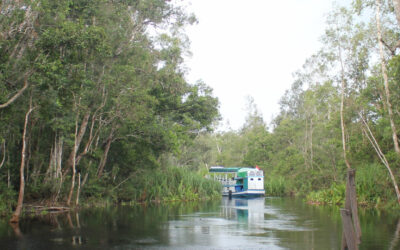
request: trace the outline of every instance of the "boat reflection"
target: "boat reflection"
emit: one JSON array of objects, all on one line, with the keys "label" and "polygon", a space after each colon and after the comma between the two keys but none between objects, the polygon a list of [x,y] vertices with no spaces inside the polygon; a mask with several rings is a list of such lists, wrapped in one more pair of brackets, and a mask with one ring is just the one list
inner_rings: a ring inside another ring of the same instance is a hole
[{"label": "boat reflection", "polygon": [[255,224],[264,220],[264,209],[265,197],[248,199],[244,198],[235,198],[231,199],[227,198],[222,199],[221,217],[231,220],[236,220],[239,222],[245,222],[249,224]]}]

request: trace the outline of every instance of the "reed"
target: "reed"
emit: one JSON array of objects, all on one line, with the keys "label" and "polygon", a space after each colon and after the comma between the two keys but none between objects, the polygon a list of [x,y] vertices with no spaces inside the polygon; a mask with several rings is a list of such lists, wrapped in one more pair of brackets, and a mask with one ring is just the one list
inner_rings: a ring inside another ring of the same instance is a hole
[{"label": "reed", "polygon": [[125,201],[132,200],[139,202],[157,201],[155,202],[163,201],[186,200],[208,199],[213,197],[220,196],[220,192],[221,188],[219,183],[205,178],[198,174],[184,168],[173,167],[169,167],[161,170],[145,171],[134,177],[128,182],[120,188],[117,196],[119,200]]},{"label": "reed", "polygon": [[287,182],[286,182],[284,177],[282,176],[269,176],[268,179],[265,180],[264,184],[264,188],[267,196],[283,196],[287,195]]}]

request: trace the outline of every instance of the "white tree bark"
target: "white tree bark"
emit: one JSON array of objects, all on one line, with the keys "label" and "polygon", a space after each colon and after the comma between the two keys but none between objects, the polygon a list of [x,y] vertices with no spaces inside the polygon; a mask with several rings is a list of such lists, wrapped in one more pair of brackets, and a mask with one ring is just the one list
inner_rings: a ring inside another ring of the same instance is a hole
[{"label": "white tree bark", "polygon": [[387,71],[386,66],[383,48],[382,37],[381,33],[380,12],[381,2],[380,0],[376,0],[376,16],[377,34],[381,63],[381,68],[384,81],[384,86],[386,98],[386,105],[388,112],[391,127],[392,131],[392,135],[394,146],[394,148],[397,154],[400,154],[400,149],[398,140],[397,131],[394,121],[392,108],[390,100],[390,92],[389,88]]},{"label": "white tree bark", "polygon": [[371,144],[375,150],[380,159],[387,169],[391,178],[397,197],[397,199],[400,206],[400,193],[395,176],[385,156],[381,150],[379,145],[368,125],[366,121],[364,119],[360,113],[359,115],[366,129],[367,130],[363,129],[364,134],[366,135]]},{"label": "white tree bark", "polygon": [[400,0],[393,0],[393,4],[395,11],[396,18],[399,26],[400,26]]},{"label": "white tree bark", "polygon": [[24,171],[26,158],[27,144],[27,135],[26,137],[29,118],[30,113],[35,109],[31,107],[28,111],[25,116],[25,120],[23,133],[22,140],[21,160],[20,169],[20,186],[18,199],[17,206],[10,220],[10,223],[19,223],[19,219],[22,209],[24,197],[25,180],[24,175]]},{"label": "white tree bark", "polygon": [[348,169],[352,169],[348,161],[347,156],[346,140],[345,136],[345,132],[344,113],[344,103],[346,86],[344,74],[344,68],[342,56],[342,52],[339,44],[339,57],[341,69],[341,96],[340,113],[341,125],[342,139],[343,153],[343,157],[346,165]]}]

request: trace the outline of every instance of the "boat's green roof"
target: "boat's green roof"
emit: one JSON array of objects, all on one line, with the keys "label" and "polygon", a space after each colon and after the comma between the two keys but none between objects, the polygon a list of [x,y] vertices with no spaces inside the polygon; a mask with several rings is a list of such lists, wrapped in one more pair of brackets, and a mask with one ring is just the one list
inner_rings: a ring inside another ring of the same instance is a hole
[{"label": "boat's green roof", "polygon": [[247,171],[251,169],[252,168],[244,167],[226,167],[228,168],[222,167],[211,167],[209,171],[209,172],[216,173],[223,173],[232,172],[232,173],[236,172]]},{"label": "boat's green roof", "polygon": [[255,168],[250,168],[246,167],[244,168],[240,168],[238,172],[246,172],[251,170],[255,170]]},{"label": "boat's green roof", "polygon": [[247,175],[248,171],[255,170],[255,168],[250,168],[247,167],[239,169],[238,174],[239,177],[247,177]]},{"label": "boat's green roof", "polygon": [[241,168],[211,168],[209,171],[209,172],[220,173],[232,172],[236,172]]}]

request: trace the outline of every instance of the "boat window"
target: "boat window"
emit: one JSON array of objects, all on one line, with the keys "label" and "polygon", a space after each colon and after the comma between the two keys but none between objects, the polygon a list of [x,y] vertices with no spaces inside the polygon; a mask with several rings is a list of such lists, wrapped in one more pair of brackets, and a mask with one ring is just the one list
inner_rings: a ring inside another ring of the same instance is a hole
[{"label": "boat window", "polygon": [[255,172],[253,171],[249,171],[249,176],[255,176]]},{"label": "boat window", "polygon": [[252,181],[253,181],[253,178],[249,179]]},{"label": "boat window", "polygon": [[259,181],[261,181],[261,178],[258,178]]}]

